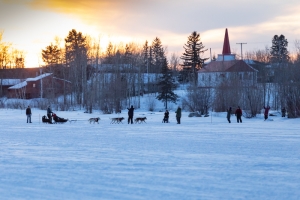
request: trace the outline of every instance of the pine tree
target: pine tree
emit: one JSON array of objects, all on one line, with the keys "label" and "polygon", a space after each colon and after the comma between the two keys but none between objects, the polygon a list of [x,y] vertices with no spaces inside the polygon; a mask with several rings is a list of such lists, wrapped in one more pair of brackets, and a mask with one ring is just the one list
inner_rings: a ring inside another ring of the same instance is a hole
[{"label": "pine tree", "polygon": [[127,64],[132,64],[132,57],[133,55],[132,50],[128,44],[126,44],[125,48],[124,59],[124,63]]},{"label": "pine tree", "polygon": [[105,64],[112,64],[113,62],[114,57],[116,53],[116,49],[115,48],[111,42],[110,41],[107,47],[106,52],[106,53],[104,61]]},{"label": "pine tree", "polygon": [[270,53],[271,55],[271,62],[274,63],[283,63],[288,61],[289,59],[289,53],[287,49],[288,43],[287,38],[286,40],[284,35],[277,36],[279,35],[275,35],[272,40],[272,45]]},{"label": "pine tree", "polygon": [[181,57],[182,60],[183,58],[183,65],[182,63],[183,68],[191,73],[192,73],[192,79],[195,85],[197,85],[198,73],[197,71],[202,68],[202,67],[204,63],[208,58],[206,58],[202,59],[200,55],[204,53],[207,49],[204,50],[205,47],[200,40],[200,34],[198,34],[195,30],[188,38],[187,44],[184,45],[184,49],[185,51]]},{"label": "pine tree", "polygon": [[[152,45],[150,51],[151,61],[150,59],[151,67],[151,72],[154,73],[160,73],[162,67],[162,63],[164,58],[164,50],[162,46],[161,41],[157,36],[152,43]],[[152,52],[152,56],[151,54]]]},{"label": "pine tree", "polygon": [[51,45],[47,46],[46,49],[42,50],[42,56],[43,62],[44,62],[48,65],[52,65],[60,63],[59,62],[61,52],[58,46],[51,43]]},{"label": "pine tree", "polygon": [[156,97],[159,101],[160,100],[165,103],[165,107],[167,110],[167,102],[171,102],[176,103],[177,99],[178,99],[178,95],[173,92],[177,87],[173,77],[173,73],[171,69],[169,69],[167,59],[165,58],[164,57],[163,61],[161,73],[162,75],[158,84],[159,90],[160,90],[158,96]]},{"label": "pine tree", "polygon": [[87,79],[86,73],[87,61],[87,41],[86,36],[83,36],[82,32],[77,32],[74,28],[69,33],[67,37],[65,39],[65,50],[67,66],[70,67],[71,71],[70,75],[71,77],[72,87],[74,91],[71,91],[75,94],[77,102],[81,105],[85,104],[86,87]]},{"label": "pine tree", "polygon": [[144,72],[144,73],[148,72],[148,67],[149,51],[150,47],[148,46],[148,42],[147,40],[143,46],[142,55],[143,63],[142,68],[142,72]]}]

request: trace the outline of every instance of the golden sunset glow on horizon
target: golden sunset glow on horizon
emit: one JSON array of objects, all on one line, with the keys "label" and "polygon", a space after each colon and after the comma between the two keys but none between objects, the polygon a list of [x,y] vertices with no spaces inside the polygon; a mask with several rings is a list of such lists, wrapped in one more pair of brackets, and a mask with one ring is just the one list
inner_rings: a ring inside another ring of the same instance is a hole
[{"label": "golden sunset glow on horizon", "polygon": [[[230,6],[230,0],[226,4],[220,0],[216,0],[213,7],[211,1],[205,0],[197,2],[191,0],[183,1],[176,0],[172,1],[120,0],[107,1],[103,0],[91,0],[87,1],[77,0],[15,0],[11,1],[5,0],[0,0],[0,15],[1,19],[0,30],[4,31],[2,41],[11,43],[15,49],[25,51],[25,67],[36,67],[43,65],[40,52],[55,41],[56,36],[63,42],[69,32],[73,29],[100,41],[101,50],[104,51],[110,41],[114,44],[134,42],[143,45],[147,39],[150,44],[156,36],[162,40],[162,45],[167,47],[169,53],[175,53],[180,56],[183,51],[183,46],[192,31],[196,31],[200,33],[202,43],[207,49],[211,48],[213,53],[217,54],[221,53],[223,43],[225,28],[228,28],[231,47],[238,52],[240,47],[235,43],[242,42],[248,43],[244,47],[244,52],[262,49],[266,46],[270,46],[272,38],[275,34],[284,34],[289,42],[289,51],[293,51],[293,42],[300,37],[300,15],[298,11],[300,7],[300,3],[290,5],[288,2],[276,1],[259,2],[263,4],[270,5],[267,11],[257,7],[258,0],[247,2],[248,8],[241,14],[237,8],[244,5],[240,3],[233,4],[232,10]],[[200,15],[195,12],[200,4],[205,8]],[[186,4],[195,5],[191,7]],[[189,6],[190,12],[186,10]],[[10,13],[18,13],[13,15]]]}]

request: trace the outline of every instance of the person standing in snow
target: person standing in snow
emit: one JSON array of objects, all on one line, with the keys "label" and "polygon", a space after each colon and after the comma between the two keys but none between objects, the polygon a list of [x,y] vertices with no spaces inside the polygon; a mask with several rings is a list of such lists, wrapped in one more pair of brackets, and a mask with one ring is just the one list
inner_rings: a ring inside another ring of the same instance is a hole
[{"label": "person standing in snow", "polygon": [[163,118],[164,123],[169,123],[169,112],[167,109],[164,114],[164,120]]},{"label": "person standing in snow", "polygon": [[227,110],[227,119],[230,124],[231,122],[230,118],[231,116],[232,109],[230,106]]},{"label": "person standing in snow", "polygon": [[268,118],[268,114],[270,109],[270,106],[265,107],[264,105],[265,112],[264,110],[264,116],[265,122]]},{"label": "person standing in snow", "polygon": [[134,108],[133,105],[132,104],[130,108],[126,108],[128,109],[128,125],[131,121],[131,124],[133,124]]},{"label": "person standing in snow", "polygon": [[52,113],[53,113],[50,107],[51,106],[48,106],[47,111],[47,116],[50,121],[51,124],[52,122]]},{"label": "person standing in snow", "polygon": [[286,115],[286,110],[284,106],[281,110],[282,114],[282,117],[285,117]]},{"label": "person standing in snow", "polygon": [[28,106],[26,110],[27,122],[28,123],[32,123],[31,120],[31,115],[32,115],[30,106]]},{"label": "person standing in snow", "polygon": [[242,109],[241,111],[240,107],[239,105],[235,112],[235,114],[237,118],[237,123],[241,122],[242,124],[242,118],[241,120],[242,113]]},{"label": "person standing in snow", "polygon": [[176,115],[177,124],[178,124],[182,123],[180,122],[181,116],[181,109],[179,105],[176,112],[175,111]]}]

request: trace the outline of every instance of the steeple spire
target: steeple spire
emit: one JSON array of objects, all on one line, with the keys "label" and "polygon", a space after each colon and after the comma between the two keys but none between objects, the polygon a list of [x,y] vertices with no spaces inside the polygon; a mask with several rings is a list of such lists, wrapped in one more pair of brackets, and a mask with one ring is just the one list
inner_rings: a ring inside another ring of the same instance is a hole
[{"label": "steeple spire", "polygon": [[230,46],[228,32],[226,27],[225,35],[224,39],[223,50],[222,54],[224,55],[228,55],[231,54]]}]

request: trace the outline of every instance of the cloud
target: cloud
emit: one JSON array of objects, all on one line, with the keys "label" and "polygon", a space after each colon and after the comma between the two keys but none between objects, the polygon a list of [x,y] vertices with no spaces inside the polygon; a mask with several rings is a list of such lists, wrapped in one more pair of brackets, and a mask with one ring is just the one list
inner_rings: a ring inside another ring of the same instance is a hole
[{"label": "cloud", "polygon": [[[300,2],[297,0],[267,0],[263,1],[259,0],[230,0],[226,1],[222,0],[145,0],[0,0],[0,16],[3,20],[5,16],[10,15],[11,19],[1,21],[1,26],[6,27],[14,25],[15,30],[22,30],[28,34],[30,30],[24,30],[24,28],[35,30],[34,35],[38,41],[43,41],[48,45],[49,39],[44,39],[46,35],[52,38],[56,36],[65,37],[72,28],[95,37],[101,35],[103,40],[112,40],[115,42],[126,42],[133,41],[143,44],[147,39],[150,44],[156,36],[161,39],[163,45],[168,46],[169,52],[182,52],[188,36],[194,31],[200,32],[201,40],[206,48],[211,48],[216,54],[221,53],[224,38],[225,28],[228,28],[231,45],[231,48],[238,52],[240,47],[235,43],[242,42],[248,43],[242,47],[246,50],[261,49],[271,44],[271,38],[276,34],[284,34],[290,43],[300,35],[300,15],[298,14],[300,9]],[[9,35],[18,34],[10,30]],[[24,11],[25,5],[30,11]],[[19,13],[16,15],[11,15],[12,13]]]},{"label": "cloud", "polygon": [[202,31],[229,26],[242,26],[245,24],[254,24],[271,19],[285,12],[285,8],[289,5],[299,5],[299,2],[292,0],[281,1],[271,0],[264,1],[256,0],[249,1],[245,0],[238,1],[234,0],[222,1],[224,0],[204,0],[200,1],[190,0],[166,0],[164,1],[156,0],[68,0],[33,0],[26,3],[36,9],[45,9],[73,15],[79,17],[87,23],[94,24],[101,27],[101,30],[110,34],[118,31],[121,34],[138,34],[151,33],[155,34],[156,30],[164,30],[179,33],[188,33],[195,30]]}]

